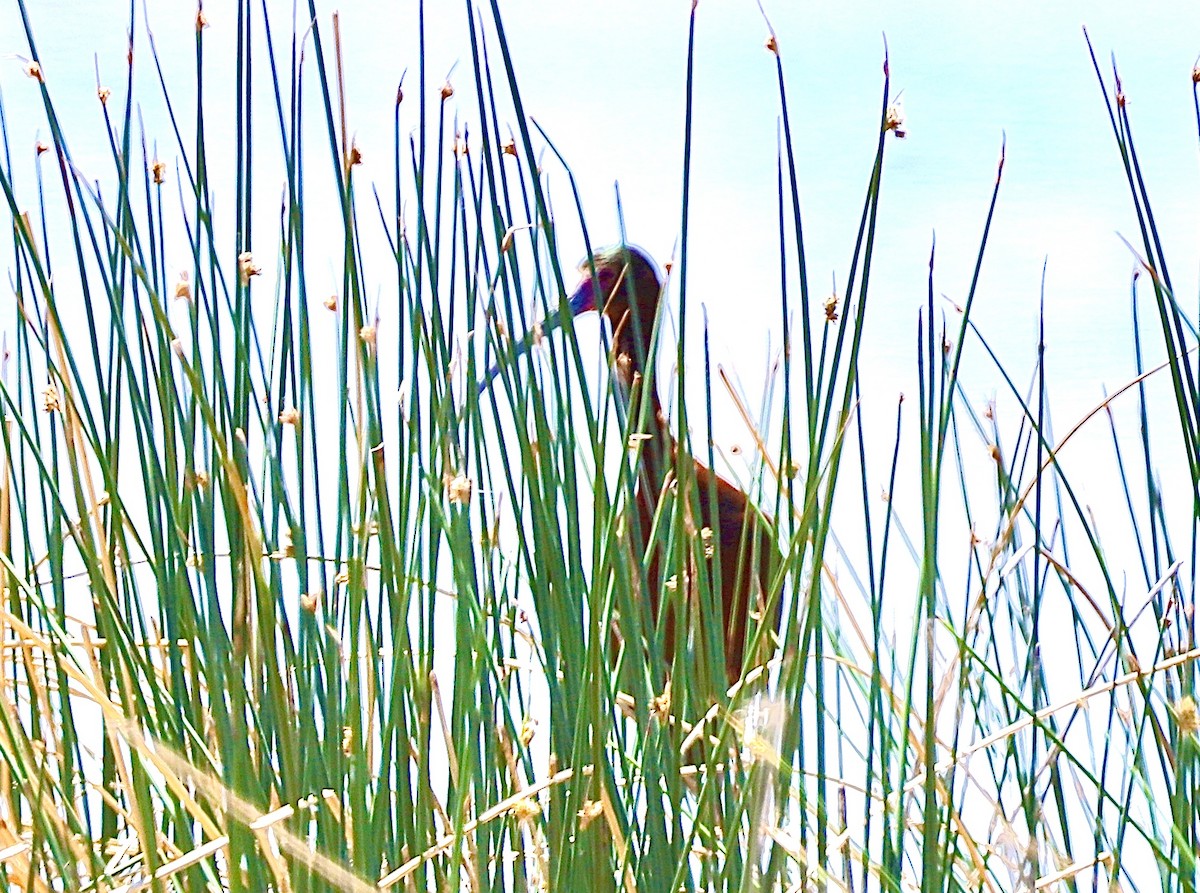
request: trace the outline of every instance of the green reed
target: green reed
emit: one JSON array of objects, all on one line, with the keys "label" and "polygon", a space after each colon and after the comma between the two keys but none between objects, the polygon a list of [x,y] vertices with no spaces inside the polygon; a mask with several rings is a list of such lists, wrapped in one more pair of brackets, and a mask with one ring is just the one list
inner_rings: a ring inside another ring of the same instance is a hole
[{"label": "green reed", "polygon": [[[99,93],[112,168],[91,180],[72,161],[73,121],[54,104],[60,87],[30,64],[51,138],[25,178],[6,120],[0,181],[12,229],[12,365],[0,381],[3,685],[0,689],[0,872],[23,889],[335,890],[573,890],[1012,889],[1042,880],[1068,890],[1114,884],[1196,889],[1194,572],[1200,488],[1194,322],[1175,299],[1119,84],[1104,96],[1140,224],[1138,251],[1164,342],[1152,345],[1135,304],[1134,344],[1140,375],[1055,439],[1041,354],[1028,387],[1002,366],[970,312],[986,296],[989,226],[1002,196],[1000,163],[964,305],[948,320],[935,304],[935,254],[916,336],[917,424],[899,405],[890,441],[869,436],[859,376],[887,151],[899,130],[885,59],[878,132],[840,302],[823,305],[811,295],[784,55],[769,43],[777,71],[779,308],[783,347],[760,415],[742,406],[757,440],[750,491],[773,522],[782,556],[749,635],[775,656],[726,692],[722,656],[683,635],[669,655],[645,594],[649,558],[629,538],[639,431],[652,387],[670,394],[678,451],[672,491],[661,501],[651,543],[678,584],[663,598],[694,629],[720,629],[719,587],[690,518],[697,496],[689,452],[714,465],[711,359],[680,336],[670,377],[648,370],[627,407],[585,374],[605,346],[580,343],[571,319],[525,358],[512,345],[561,304],[574,276],[559,250],[567,234],[597,248],[569,164],[524,108],[498,4],[466,3],[468,62],[447,86],[425,70],[425,7],[414,14],[420,57],[398,84],[387,175],[367,180],[353,127],[345,86],[357,73],[336,19],[310,1],[303,26],[244,1],[237,5],[232,97],[215,90],[203,13],[196,18],[194,84],[174,84],[135,3],[127,21],[136,47],[123,88]],[[1108,423],[1134,551],[1108,551],[1061,451],[1078,432]],[[688,280],[692,161],[695,71],[706,62],[692,7],[685,69],[680,247],[665,311],[681,334],[694,295]],[[1005,397],[981,413],[959,381],[965,361],[992,363]],[[1150,411],[1148,389],[1168,378],[1180,427],[1173,441]],[[1191,484],[1191,523],[1164,510],[1158,471]],[[868,500],[905,477],[920,481],[920,505]],[[1137,404],[1136,432],[1114,420],[1116,400]],[[159,131],[142,122],[143,96],[166,111]],[[29,9],[19,0],[30,59],[39,60]],[[1128,601],[1119,574],[1144,581],[1145,599]],[[186,243],[187,269],[178,275],[167,258]],[[232,147],[208,135],[232,119]],[[333,290],[312,271],[323,264],[337,271]],[[491,388],[475,387],[493,362],[501,369]]]}]

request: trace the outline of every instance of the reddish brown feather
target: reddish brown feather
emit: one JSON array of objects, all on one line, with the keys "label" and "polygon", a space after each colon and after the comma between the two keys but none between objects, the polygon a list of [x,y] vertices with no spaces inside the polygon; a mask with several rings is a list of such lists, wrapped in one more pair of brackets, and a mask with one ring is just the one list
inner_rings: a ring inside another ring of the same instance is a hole
[{"label": "reddish brown feather", "polygon": [[[694,529],[711,528],[715,558],[719,558],[726,679],[732,684],[740,678],[744,664],[749,615],[753,611],[764,617],[771,575],[779,560],[778,546],[769,525],[748,502],[747,495],[694,459],[697,496]],[[632,248],[612,250],[595,257],[597,300],[604,302],[602,311],[612,326],[617,375],[627,398],[649,357],[662,286],[653,265],[641,251]],[[651,550],[648,577],[649,596],[654,619],[658,619],[660,596],[667,581],[661,577],[661,544],[651,542],[654,517],[669,468],[674,468],[675,446],[656,394],[650,390],[645,434],[651,435],[642,444],[635,496],[643,555]],[[666,616],[664,649],[669,661],[675,653],[676,616],[673,610]],[[704,629],[694,630],[697,646],[708,650]],[[707,571],[715,582],[713,559],[709,559]],[[684,599],[694,598],[694,586],[689,586]],[[711,499],[714,479],[716,500]]]}]

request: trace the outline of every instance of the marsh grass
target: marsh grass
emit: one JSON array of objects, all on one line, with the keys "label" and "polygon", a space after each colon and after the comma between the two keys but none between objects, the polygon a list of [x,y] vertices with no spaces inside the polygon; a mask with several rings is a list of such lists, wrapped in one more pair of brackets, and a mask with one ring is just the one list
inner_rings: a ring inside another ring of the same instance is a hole
[{"label": "marsh grass", "polygon": [[[1118,83],[1103,93],[1136,206],[1144,275],[1135,282],[1134,343],[1141,374],[1055,440],[1042,364],[1023,389],[971,322],[1001,184],[1001,159],[964,305],[947,318],[934,300],[935,259],[915,341],[917,408],[899,405],[891,442],[865,436],[858,371],[888,145],[895,133],[886,61],[876,147],[840,307],[827,308],[810,296],[783,59],[778,52],[780,321],[785,347],[766,402],[778,415],[757,420],[753,491],[774,523],[784,560],[774,575],[754,635],[776,655],[725,692],[723,656],[680,637],[667,655],[644,593],[648,562],[628,542],[642,393],[671,393],[676,437],[713,466],[710,406],[687,405],[699,376],[706,396],[728,384],[681,336],[667,381],[649,372],[627,407],[587,371],[596,349],[578,341],[573,323],[518,360],[511,343],[560,302],[575,273],[561,268],[558,232],[576,227],[591,244],[569,166],[524,110],[498,7],[467,4],[471,69],[447,90],[418,63],[396,100],[391,180],[366,182],[345,110],[346,55],[335,19],[310,5],[301,29],[244,3],[238,5],[234,168],[218,183],[208,121],[229,98],[206,91],[206,31],[197,21],[195,105],[184,107],[156,55],[136,55],[124,90],[101,97],[113,169],[94,182],[76,168],[53,82],[31,66],[51,136],[29,179],[7,138],[0,178],[12,229],[11,353],[0,388],[4,452],[0,499],[4,673],[0,701],[0,872],[15,889],[408,890],[1195,889],[1197,759],[1193,598],[1200,475],[1194,323],[1175,300]],[[670,575],[691,581],[666,594],[694,629],[719,627],[720,607],[689,512],[696,482],[684,457],[653,527]],[[1108,424],[1134,548],[1109,552],[1060,454],[1078,433]],[[693,311],[687,275],[693,65],[695,8],[688,48],[680,254],[671,271],[677,332]],[[1007,394],[982,413],[958,384],[965,355],[991,359]],[[1190,487],[1192,509],[1181,521],[1163,508],[1157,465]],[[279,165],[282,207],[268,234],[254,179]],[[1179,435],[1149,417],[1147,390],[1169,376]],[[901,475],[920,478],[919,506],[869,498]],[[163,134],[140,125],[138,91],[149,89],[168,111]],[[332,257],[340,280],[332,298],[311,272],[311,256]],[[1141,424],[1125,429],[1110,410],[1117,399],[1136,404]],[[173,271],[168,244],[188,244],[187,277]],[[335,196],[336,214],[308,214],[321,190]],[[474,385],[494,361],[501,374],[482,394]],[[252,88],[266,78],[275,102],[264,109]],[[31,60],[38,58],[34,31],[21,1]],[[1149,322],[1136,290],[1154,295]]]}]

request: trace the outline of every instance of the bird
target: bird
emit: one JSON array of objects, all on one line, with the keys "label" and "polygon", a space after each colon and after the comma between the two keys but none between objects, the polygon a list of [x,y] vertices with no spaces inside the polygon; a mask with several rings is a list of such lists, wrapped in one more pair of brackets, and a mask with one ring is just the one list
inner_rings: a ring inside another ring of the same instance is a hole
[{"label": "bird", "polygon": [[[623,406],[631,415],[631,442],[640,441],[634,497],[641,555],[649,554],[647,581],[652,616],[657,623],[664,590],[670,583],[662,578],[663,546],[653,534],[653,524],[664,490],[675,469],[677,445],[654,387],[639,389],[649,406],[630,408],[630,398],[652,359],[653,333],[664,287],[652,259],[639,248],[624,244],[595,251],[590,260],[580,265],[581,280],[566,302],[566,311],[573,316],[596,311],[608,321],[612,334],[613,366]],[[765,618],[771,575],[779,560],[779,548],[770,523],[755,509],[744,492],[693,458],[697,500],[688,527],[704,538],[704,552],[710,565],[719,564],[726,679],[731,687],[742,677],[746,654],[748,623],[752,611]],[[669,606],[664,628],[664,653],[670,662],[674,656],[677,619]],[[556,312],[543,319],[540,332],[544,335],[562,323]],[[533,341],[526,339],[514,347],[516,355],[525,351]],[[481,384],[481,390],[500,370],[495,365]],[[698,644],[709,631],[694,630]]]}]

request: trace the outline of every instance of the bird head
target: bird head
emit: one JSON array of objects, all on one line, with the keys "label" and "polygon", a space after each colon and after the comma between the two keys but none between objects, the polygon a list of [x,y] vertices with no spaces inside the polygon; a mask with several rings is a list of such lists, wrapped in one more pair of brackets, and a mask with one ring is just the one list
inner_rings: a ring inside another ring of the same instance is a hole
[{"label": "bird head", "polygon": [[[566,312],[572,316],[598,311],[608,319],[612,328],[614,344],[618,358],[627,357],[640,369],[645,363],[653,332],[662,285],[654,264],[640,248],[622,245],[596,251],[591,258],[580,265],[581,280],[566,301]],[[554,311],[541,322],[541,334],[547,334],[562,324],[562,311]],[[513,358],[528,352],[535,339],[527,337],[514,346]],[[500,371],[500,366],[493,366],[480,384],[481,393]]]},{"label": "bird head", "polygon": [[569,311],[575,315],[591,311],[599,311],[608,318],[615,332],[620,327],[628,324],[627,314],[636,314],[638,321],[648,323],[647,328],[652,329],[661,289],[661,285],[654,264],[644,252],[633,246],[616,246],[596,251],[590,262],[586,261],[578,267],[583,278],[568,300]]}]

